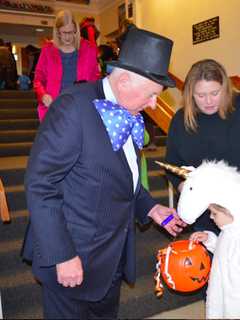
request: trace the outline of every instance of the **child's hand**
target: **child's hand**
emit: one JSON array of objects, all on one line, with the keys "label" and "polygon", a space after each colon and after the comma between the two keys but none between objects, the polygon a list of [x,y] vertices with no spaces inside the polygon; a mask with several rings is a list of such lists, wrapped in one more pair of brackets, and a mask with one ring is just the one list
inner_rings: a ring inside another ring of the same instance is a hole
[{"label": "child's hand", "polygon": [[42,98],[42,100],[43,104],[47,107],[49,107],[53,100],[51,96],[48,94],[44,94]]},{"label": "child's hand", "polygon": [[200,232],[196,232],[192,234],[191,235],[189,239],[190,241],[197,242],[197,243],[200,242],[204,242],[208,240],[208,234],[206,232],[202,232],[198,231]]}]

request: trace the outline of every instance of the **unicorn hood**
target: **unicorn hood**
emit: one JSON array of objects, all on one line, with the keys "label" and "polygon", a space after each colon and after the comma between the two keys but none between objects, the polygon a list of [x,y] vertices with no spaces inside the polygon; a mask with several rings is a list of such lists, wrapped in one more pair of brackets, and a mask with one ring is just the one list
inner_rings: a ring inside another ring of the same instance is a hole
[{"label": "unicorn hood", "polygon": [[228,209],[234,218],[234,224],[240,225],[240,201],[238,200],[240,192],[240,174],[237,170],[237,168],[229,166],[225,161],[203,161],[200,166],[189,173],[185,182],[179,199],[177,211],[181,219],[188,224],[194,223],[199,216],[208,208],[212,202]]}]

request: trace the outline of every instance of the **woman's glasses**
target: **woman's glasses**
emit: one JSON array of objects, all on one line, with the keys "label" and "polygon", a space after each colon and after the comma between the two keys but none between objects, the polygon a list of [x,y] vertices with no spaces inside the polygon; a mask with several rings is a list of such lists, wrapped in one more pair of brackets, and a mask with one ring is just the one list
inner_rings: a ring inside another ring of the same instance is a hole
[{"label": "woman's glasses", "polygon": [[67,32],[63,31],[59,31],[59,35],[64,36],[62,37],[73,36],[76,34],[76,31],[71,31]]}]

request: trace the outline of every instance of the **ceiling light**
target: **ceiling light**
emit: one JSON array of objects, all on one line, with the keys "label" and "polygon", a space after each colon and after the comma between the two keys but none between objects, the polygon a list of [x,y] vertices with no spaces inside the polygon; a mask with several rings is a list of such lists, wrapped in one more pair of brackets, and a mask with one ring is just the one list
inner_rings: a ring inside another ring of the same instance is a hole
[{"label": "ceiling light", "polygon": [[41,28],[37,28],[36,31],[39,32],[43,32],[45,30]]}]

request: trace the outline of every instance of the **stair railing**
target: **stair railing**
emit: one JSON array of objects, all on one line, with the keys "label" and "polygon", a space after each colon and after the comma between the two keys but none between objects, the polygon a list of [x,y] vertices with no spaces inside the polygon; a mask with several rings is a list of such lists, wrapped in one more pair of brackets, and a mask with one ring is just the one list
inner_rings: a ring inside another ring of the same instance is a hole
[{"label": "stair railing", "polygon": [[231,76],[230,78],[234,87],[238,90],[240,90],[240,77],[236,75],[235,76]]},{"label": "stair railing", "polygon": [[163,132],[167,134],[171,120],[175,112],[174,111],[161,97],[157,97],[157,101],[156,108],[154,109],[152,109],[149,107],[145,109],[146,112],[151,118],[163,131]]},{"label": "stair railing", "polygon": [[[146,108],[145,111],[156,124],[157,125],[161,128],[164,133],[167,134],[168,132],[169,126],[171,122],[172,118],[175,113],[175,110],[168,104],[159,96],[158,95],[156,109]],[[181,91],[183,90],[184,82],[177,77],[171,73],[168,74],[175,80],[176,84],[176,88],[180,90]]]}]

